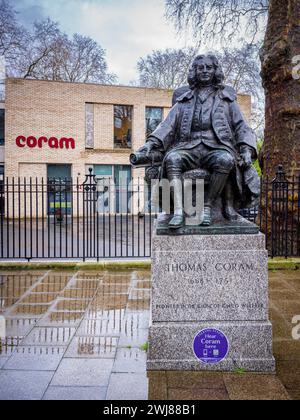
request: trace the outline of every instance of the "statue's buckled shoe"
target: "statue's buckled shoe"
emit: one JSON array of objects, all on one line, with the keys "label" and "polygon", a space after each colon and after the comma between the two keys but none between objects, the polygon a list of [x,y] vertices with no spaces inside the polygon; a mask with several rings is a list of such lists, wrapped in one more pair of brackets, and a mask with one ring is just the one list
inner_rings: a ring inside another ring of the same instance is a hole
[{"label": "statue's buckled shoe", "polygon": [[172,229],[178,229],[184,226],[185,222],[185,217],[182,215],[175,215],[171,220],[169,223],[169,228]]},{"label": "statue's buckled shoe", "polygon": [[204,226],[210,226],[212,223],[212,211],[210,207],[204,207],[204,217],[203,221],[201,225]]}]

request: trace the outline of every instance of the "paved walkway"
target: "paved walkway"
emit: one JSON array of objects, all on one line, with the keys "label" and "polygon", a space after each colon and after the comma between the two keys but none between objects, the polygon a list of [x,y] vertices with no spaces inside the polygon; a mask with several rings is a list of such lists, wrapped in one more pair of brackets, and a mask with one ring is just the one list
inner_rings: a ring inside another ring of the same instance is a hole
[{"label": "paved walkway", "polygon": [[190,399],[194,400],[217,399],[300,399],[300,342],[292,339],[292,318],[300,313],[300,278],[297,272],[282,272],[270,273],[271,315],[274,327],[274,350],[278,366],[278,375],[235,374],[184,372],[157,372],[146,374],[146,345],[148,338],[150,291],[150,271],[112,272],[49,272],[9,272],[0,274],[0,314],[6,318],[6,339],[0,342],[0,399],[92,399],[99,400]]}]

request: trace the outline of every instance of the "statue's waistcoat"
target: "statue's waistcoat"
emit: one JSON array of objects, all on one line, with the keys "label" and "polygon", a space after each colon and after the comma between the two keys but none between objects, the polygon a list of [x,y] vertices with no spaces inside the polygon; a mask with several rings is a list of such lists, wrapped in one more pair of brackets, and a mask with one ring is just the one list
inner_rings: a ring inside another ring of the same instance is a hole
[{"label": "statue's waistcoat", "polygon": [[[231,128],[229,124],[228,105],[226,99],[220,97],[219,92],[214,95],[214,100],[208,102],[212,105],[211,114],[211,126],[218,143],[235,152],[234,136]],[[191,142],[191,134],[194,129],[195,121],[195,113],[197,110],[197,91],[190,91],[182,96],[178,101],[179,122],[178,129],[174,146],[180,146],[180,143],[191,143],[190,147],[195,147]]]}]

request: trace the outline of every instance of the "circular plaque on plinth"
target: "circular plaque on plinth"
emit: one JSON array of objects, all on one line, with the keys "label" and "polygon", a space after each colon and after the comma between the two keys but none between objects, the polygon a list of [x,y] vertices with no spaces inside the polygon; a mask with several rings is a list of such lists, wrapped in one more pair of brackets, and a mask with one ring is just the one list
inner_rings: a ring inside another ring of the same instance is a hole
[{"label": "circular plaque on plinth", "polygon": [[222,332],[216,329],[206,329],[199,332],[195,337],[193,345],[193,349],[196,357],[202,362],[206,364],[216,364],[222,362],[227,356],[229,349],[229,343],[226,335]]}]

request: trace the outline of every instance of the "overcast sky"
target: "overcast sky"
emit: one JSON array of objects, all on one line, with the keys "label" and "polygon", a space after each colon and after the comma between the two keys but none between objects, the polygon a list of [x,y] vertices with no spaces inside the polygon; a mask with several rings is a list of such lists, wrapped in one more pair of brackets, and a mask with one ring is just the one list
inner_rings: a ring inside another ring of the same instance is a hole
[{"label": "overcast sky", "polygon": [[109,71],[117,74],[120,83],[126,84],[137,78],[136,64],[139,58],[146,55],[155,49],[176,48],[187,46],[186,39],[178,38],[172,24],[166,21],[164,15],[165,9],[163,0],[13,0],[13,4],[19,12],[19,19],[27,28],[36,20],[44,19],[49,16],[53,20],[59,22],[62,30],[71,35],[76,32],[89,36],[97,41],[106,51]]}]

